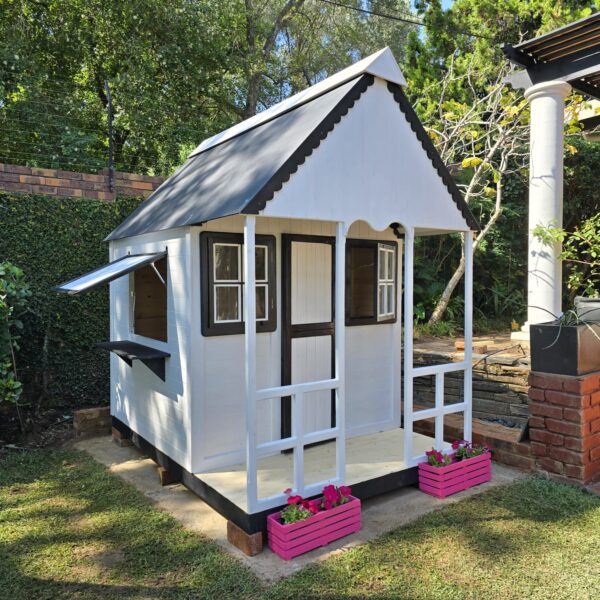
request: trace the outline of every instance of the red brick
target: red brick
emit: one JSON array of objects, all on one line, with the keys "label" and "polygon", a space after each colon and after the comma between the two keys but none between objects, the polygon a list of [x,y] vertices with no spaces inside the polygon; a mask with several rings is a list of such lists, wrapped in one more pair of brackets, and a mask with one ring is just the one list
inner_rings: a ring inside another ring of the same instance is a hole
[{"label": "red brick", "polygon": [[530,437],[532,441],[543,442],[541,443],[557,446],[562,446],[564,442],[564,436],[544,430],[532,429],[530,431]]},{"label": "red brick", "polygon": [[3,182],[1,187],[3,191],[13,192],[30,193],[31,191],[31,184],[25,184],[14,182]]},{"label": "red brick", "polygon": [[528,380],[530,386],[540,388],[547,390],[563,390],[563,378],[562,376],[547,374],[543,374],[535,372],[530,372]]},{"label": "red brick", "polygon": [[57,170],[56,172],[56,176],[60,178],[63,178],[73,180],[82,180],[82,178],[83,174],[81,173],[69,171],[61,170]]},{"label": "red brick", "polygon": [[563,411],[562,407],[554,406],[544,403],[530,402],[528,406],[531,415],[547,417],[556,418],[560,419],[563,415]]},{"label": "red brick", "polygon": [[563,388],[566,392],[575,393],[581,395],[586,395],[600,389],[600,377],[595,373],[590,375],[582,377],[565,377],[563,384]]},{"label": "red brick", "polygon": [[564,437],[564,446],[569,449],[579,451],[587,451],[593,448],[600,446],[600,433],[595,434],[586,436],[582,438]]},{"label": "red brick", "polygon": [[31,174],[32,172],[31,168],[29,167],[18,165],[11,165],[5,164],[5,172],[8,172],[22,174]]},{"label": "red brick", "polygon": [[547,454],[549,457],[567,464],[583,465],[589,463],[589,454],[586,452],[578,452],[558,447],[550,446],[547,450]]},{"label": "red brick", "polygon": [[62,188],[58,188],[57,193],[59,196],[70,197],[77,197],[77,196],[76,192],[79,191],[71,188],[60,187]]},{"label": "red brick", "polygon": [[589,433],[589,425],[586,423],[575,423],[547,418],[546,421],[546,427],[549,431],[575,437],[582,437]]},{"label": "red brick", "polygon": [[600,405],[600,390],[596,392],[592,393],[590,397],[590,405],[593,406]]},{"label": "red brick", "polygon": [[590,432],[591,434],[595,433],[600,432],[600,419],[596,419],[590,423]]},{"label": "red brick", "polygon": [[548,458],[544,458],[537,459],[537,466],[542,469],[553,473],[562,474],[564,471],[564,466],[562,462]]},{"label": "red brick", "polygon": [[534,469],[535,461],[533,457],[530,457],[514,454],[510,452],[502,450],[493,450],[492,456],[495,461],[529,471]]},{"label": "red brick", "polygon": [[22,183],[34,184],[38,185],[41,183],[41,179],[39,176],[35,176],[31,175],[27,174],[29,175],[20,175],[19,178],[19,182]]},{"label": "red brick", "polygon": [[539,401],[544,401],[545,399],[545,391],[542,389],[538,388],[530,387],[528,391],[528,396],[530,400]]},{"label": "red brick", "polygon": [[542,457],[547,456],[547,445],[543,443],[532,441],[531,444],[531,448],[532,454],[538,457]]},{"label": "red brick", "polygon": [[0,172],[0,182],[19,182],[21,177],[17,174]]},{"label": "red brick", "polygon": [[596,406],[591,406],[583,410],[583,420],[586,422],[590,422],[600,417],[600,405]]},{"label": "red brick", "polygon": [[565,468],[565,472],[570,477],[577,479],[586,483],[596,480],[600,475],[600,461],[592,462],[584,466],[580,465],[567,465]]},{"label": "red brick", "polygon": [[583,409],[571,408],[563,408],[563,418],[568,421],[573,422],[578,422],[582,420]]},{"label": "red brick", "polygon": [[600,460],[600,447],[595,447],[597,448],[593,448],[590,452],[590,457],[591,461],[593,461]]},{"label": "red brick", "polygon": [[32,174],[44,177],[53,177],[56,175],[56,171],[53,169],[51,169],[34,167],[30,170]]},{"label": "red brick", "polygon": [[544,429],[545,427],[545,421],[543,417],[534,416],[530,416],[528,421],[529,425],[529,427],[533,428]]},{"label": "red brick", "polygon": [[87,181],[101,183],[105,183],[107,180],[106,176],[100,175],[91,174],[83,173],[82,176],[84,181]]},{"label": "red brick", "polygon": [[31,189],[33,193],[37,194],[56,195],[57,193],[57,188],[55,187],[40,185],[33,185],[32,184]]},{"label": "red brick", "polygon": [[57,186],[68,186],[72,184],[71,180],[52,177],[43,177],[40,182],[44,185]]},{"label": "red brick", "polygon": [[546,401],[553,404],[575,408],[582,408],[589,405],[589,396],[585,396],[552,390],[548,390],[546,393]]}]

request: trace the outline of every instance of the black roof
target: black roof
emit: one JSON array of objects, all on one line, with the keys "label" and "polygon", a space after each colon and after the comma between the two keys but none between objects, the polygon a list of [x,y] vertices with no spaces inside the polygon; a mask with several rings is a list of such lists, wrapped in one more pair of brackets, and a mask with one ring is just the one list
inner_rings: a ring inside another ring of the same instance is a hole
[{"label": "black roof", "polygon": [[600,99],[600,12],[598,12],[540,36],[514,45],[506,44],[502,47],[509,60],[527,69],[543,70],[549,74],[545,79],[564,79],[579,91]]},{"label": "black roof", "polygon": [[[371,74],[363,74],[309,101],[234,137],[194,155],[135,210],[105,239],[114,240],[146,233],[202,223],[210,220],[242,213],[257,214],[336,125],[374,80]],[[415,114],[403,95],[401,87],[395,84],[387,84],[405,115],[470,227],[476,231],[479,227]]]}]

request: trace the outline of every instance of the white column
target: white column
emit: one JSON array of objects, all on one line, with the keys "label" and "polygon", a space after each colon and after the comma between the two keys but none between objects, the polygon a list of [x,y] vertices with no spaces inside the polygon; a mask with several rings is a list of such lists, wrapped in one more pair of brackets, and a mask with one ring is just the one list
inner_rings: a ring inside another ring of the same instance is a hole
[{"label": "white column", "polygon": [[568,83],[560,81],[551,81],[534,85],[524,93],[531,106],[530,143],[529,214],[528,295],[528,322],[524,330],[528,329],[527,325],[552,320],[551,313],[557,315],[561,312],[562,272],[562,264],[558,257],[561,251],[560,245],[548,246],[532,236],[532,230],[538,225],[562,227],[563,199],[563,142],[564,120],[564,100],[572,88]]},{"label": "white column", "polygon": [[412,418],[413,410],[413,266],[414,244],[414,229],[407,227],[405,231],[404,250],[404,341],[403,347],[404,373],[404,384],[403,388],[404,402],[404,409],[403,413],[404,419],[404,461],[407,466],[412,466],[413,452],[412,440],[413,424]]},{"label": "white column", "polygon": [[245,327],[245,409],[246,435],[246,452],[247,508],[248,513],[255,512],[257,500],[256,420],[256,330],[255,281],[255,230],[256,218],[252,216],[246,216],[244,226],[244,308],[243,312]]},{"label": "white column", "polygon": [[339,482],[346,483],[345,433],[346,429],[345,424],[345,270],[346,242],[346,227],[344,222],[338,222],[336,226],[335,257],[335,376],[338,381],[338,386],[336,392],[336,425],[339,430],[336,442],[336,474]]},{"label": "white column", "polygon": [[465,440],[472,441],[472,360],[473,338],[472,328],[473,318],[473,235],[471,231],[464,233],[464,249],[465,263],[464,286],[464,360],[465,364],[464,375],[464,385],[463,396],[466,407],[464,411],[464,425],[463,436]]}]

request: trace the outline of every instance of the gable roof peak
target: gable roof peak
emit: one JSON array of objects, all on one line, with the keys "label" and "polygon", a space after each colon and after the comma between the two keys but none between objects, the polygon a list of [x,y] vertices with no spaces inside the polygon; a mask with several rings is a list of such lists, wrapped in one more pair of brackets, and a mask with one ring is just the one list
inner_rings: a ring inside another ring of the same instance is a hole
[{"label": "gable roof peak", "polygon": [[190,158],[243,133],[267,122],[363,74],[369,74],[389,82],[403,86],[407,85],[403,74],[389,47],[386,47],[335,74],[251,117],[203,141],[189,156]]}]

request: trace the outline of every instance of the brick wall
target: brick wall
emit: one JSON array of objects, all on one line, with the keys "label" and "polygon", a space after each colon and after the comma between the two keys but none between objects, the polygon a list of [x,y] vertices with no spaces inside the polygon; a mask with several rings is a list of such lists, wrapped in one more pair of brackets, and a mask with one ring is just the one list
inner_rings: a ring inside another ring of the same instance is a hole
[{"label": "brick wall", "polygon": [[[530,370],[529,358],[501,356],[488,356],[475,354],[473,364],[473,416],[482,419],[504,419],[525,425],[529,416],[528,407],[528,378]],[[435,376],[417,377],[414,381],[415,401],[424,406],[430,407],[434,405],[435,397]],[[449,403],[462,401],[463,393],[463,371],[445,373],[444,382],[445,401]],[[423,351],[415,350],[415,365],[438,364],[462,360],[462,354],[458,357],[453,353]]]},{"label": "brick wall", "polygon": [[529,407],[531,415],[529,421],[532,452],[535,458],[537,469],[559,477],[587,484],[600,478],[600,371],[579,377],[573,377],[532,372],[530,376]]},{"label": "brick wall", "polygon": [[92,174],[60,170],[14,165],[0,163],[0,191],[42,194],[67,197],[82,197],[103,200],[112,200],[117,196],[146,197],[162,183],[165,178],[121,172],[114,172],[114,190],[109,192],[108,171],[104,170],[97,174]]}]

